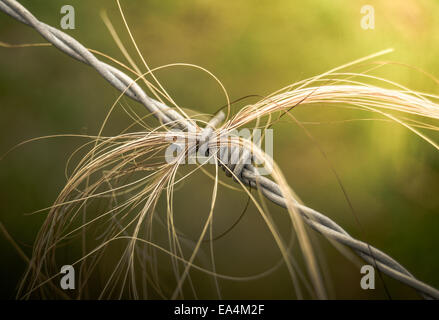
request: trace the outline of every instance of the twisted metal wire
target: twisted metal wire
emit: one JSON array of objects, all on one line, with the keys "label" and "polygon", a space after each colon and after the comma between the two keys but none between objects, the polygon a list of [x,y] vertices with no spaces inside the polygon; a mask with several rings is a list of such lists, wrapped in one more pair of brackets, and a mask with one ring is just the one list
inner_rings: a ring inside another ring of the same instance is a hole
[{"label": "twisted metal wire", "polygon": [[[128,96],[144,105],[159,121],[169,126],[177,126],[186,130],[196,131],[194,124],[175,110],[156,100],[149,97],[135,81],[119,70],[99,60],[79,42],[65,33],[40,21],[18,2],[14,0],[0,0],[0,10],[21,22],[32,27],[53,45],[73,58],[93,67],[113,86]],[[400,264],[388,255],[368,244],[352,237],[342,228],[328,217],[304,205],[295,202],[296,208],[303,218],[305,223],[318,232],[354,250],[363,260],[375,266],[381,271],[391,277],[415,289],[426,299],[439,299],[439,290],[417,279]],[[273,181],[259,174],[256,168],[246,160],[252,155],[245,149],[238,162],[230,161],[232,159],[222,159],[222,166],[227,167],[225,171],[228,176],[232,176],[231,172],[246,185],[259,189],[265,197],[280,206],[286,208],[286,202],[278,185]],[[213,118],[203,131],[199,142],[206,143],[214,132],[214,128],[224,119],[224,115],[221,111],[217,116]],[[237,147],[230,149],[230,157],[236,157]]]}]

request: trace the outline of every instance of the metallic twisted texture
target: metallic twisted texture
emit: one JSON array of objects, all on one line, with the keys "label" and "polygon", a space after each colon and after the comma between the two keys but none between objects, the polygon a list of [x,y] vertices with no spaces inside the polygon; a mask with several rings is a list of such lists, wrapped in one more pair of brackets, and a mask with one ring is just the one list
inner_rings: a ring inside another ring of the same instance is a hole
[{"label": "metallic twisted texture", "polygon": [[[32,27],[40,33],[44,38],[55,46],[75,59],[91,66],[95,69],[111,84],[120,91],[142,104],[160,121],[168,126],[179,127],[185,130],[196,132],[196,125],[173,109],[160,102],[149,97],[134,80],[119,70],[99,60],[79,42],[63,32],[39,21],[25,8],[15,0],[0,0],[0,9],[17,20]],[[335,222],[318,212],[301,204],[296,203],[297,208],[306,223],[311,227],[325,236],[353,249],[363,260],[375,266],[381,271],[397,280],[414,288],[426,299],[439,299],[439,291],[417,279],[396,261],[386,254],[362,241],[353,238]],[[226,159],[221,159],[223,168],[227,165],[226,174],[237,178],[250,187],[259,189],[264,196],[281,207],[286,208],[286,202],[278,185],[271,180],[258,174],[257,169],[247,160],[252,157],[248,150],[243,150],[242,155],[237,163]],[[214,127],[224,120],[224,113],[220,113],[202,130],[199,142],[203,143],[209,140],[214,132]],[[240,147],[231,147],[230,158],[236,157]]]}]

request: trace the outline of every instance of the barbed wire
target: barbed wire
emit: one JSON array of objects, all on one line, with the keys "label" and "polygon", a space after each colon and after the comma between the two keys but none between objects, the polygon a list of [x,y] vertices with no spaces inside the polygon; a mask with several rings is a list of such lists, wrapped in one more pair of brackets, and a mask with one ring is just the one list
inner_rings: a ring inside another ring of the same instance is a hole
[{"label": "barbed wire", "polygon": [[[74,38],[55,28],[40,21],[16,0],[0,0],[0,10],[21,22],[32,27],[37,31],[48,41],[56,47],[73,58],[94,68],[111,84],[129,97],[142,104],[161,122],[166,125],[181,128],[189,131],[196,132],[196,127],[191,120],[184,117],[180,113],[164,104],[148,96],[136,82],[124,73],[116,68],[99,60],[93,54]],[[306,224],[323,235],[352,249],[365,261],[373,265],[389,276],[415,289],[426,299],[439,299],[439,290],[417,279],[400,264],[388,255],[374,247],[349,235],[343,228],[326,216],[319,212],[295,201],[295,206]],[[266,198],[280,206],[286,208],[286,201],[279,186],[273,181],[259,174],[257,168],[247,161],[252,156],[248,149],[244,149],[238,162],[230,160],[237,154],[237,150],[243,147],[231,147],[229,157],[220,161],[228,176],[233,176],[252,188],[259,189]],[[214,132],[213,128],[224,119],[224,114],[221,110],[211,121],[203,131],[199,142],[205,143]]]}]

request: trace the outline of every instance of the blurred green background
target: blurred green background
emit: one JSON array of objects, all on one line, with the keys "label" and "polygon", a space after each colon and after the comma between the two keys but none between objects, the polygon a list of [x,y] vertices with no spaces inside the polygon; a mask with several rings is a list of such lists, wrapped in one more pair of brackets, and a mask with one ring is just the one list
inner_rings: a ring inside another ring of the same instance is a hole
[{"label": "blurred green background", "polygon": [[[325,0],[297,1],[235,1],[191,0],[181,1],[138,0],[121,2],[141,52],[152,67],[177,62],[197,64],[210,70],[224,83],[232,100],[249,95],[266,95],[287,85],[380,50],[392,47],[396,51],[380,59],[396,61],[417,67],[439,77],[439,2],[430,0],[371,1]],[[379,121],[357,121],[342,123],[325,123],[307,126],[318,146],[296,124],[285,122],[274,126],[275,158],[293,188],[306,204],[328,215],[354,236],[368,241],[393,257],[420,279],[439,288],[439,239],[436,232],[439,226],[439,154],[435,149],[397,124]],[[101,123],[118,93],[92,69],[51,48],[30,48],[12,49],[0,48],[0,154],[26,139],[53,134],[97,134]],[[2,223],[27,254],[45,214],[26,215],[30,212],[50,206],[65,183],[64,170],[67,157],[85,141],[77,138],[57,138],[27,144],[7,156],[0,162],[0,211]],[[20,0],[40,20],[59,28],[61,5],[72,4],[76,11],[76,29],[66,31],[89,48],[97,49],[125,62],[99,15],[105,9],[131,54],[135,54],[114,1],[102,0],[86,1]],[[266,269],[279,260],[280,254],[256,209],[252,205],[243,219],[229,235],[215,243],[217,272],[235,275],[251,275]],[[225,103],[225,98],[215,82],[202,72],[186,68],[171,68],[156,73],[163,85],[181,106],[211,114]],[[359,269],[321,238],[320,246],[327,259],[327,274],[332,283],[331,298],[386,299],[383,286],[377,277],[375,290],[361,291]],[[282,268],[270,276],[250,282],[219,281],[225,298],[292,298],[293,294],[287,271]],[[199,217],[206,218],[209,201],[193,209],[195,187],[208,200],[211,182],[201,175],[192,178],[176,195],[177,221],[184,231],[200,232]],[[25,265],[11,244],[1,235],[0,298],[13,298]],[[384,67],[379,74],[416,90],[438,94],[439,86],[426,76],[403,66]],[[370,117],[368,113],[323,106],[298,107],[292,112],[300,121],[329,121]],[[214,222],[219,233],[231,224],[245,204],[245,194],[221,190]],[[42,42],[42,38],[32,29],[0,13],[0,41],[16,44]],[[392,298],[418,298],[414,291],[384,276]],[[375,30],[363,30],[360,25],[362,5],[371,4],[375,9]],[[111,119],[105,134],[115,134],[130,121],[119,109]],[[322,156],[319,147],[323,149],[342,181],[360,222],[359,227],[326,158]],[[282,209],[270,206],[277,222],[288,221]],[[201,297],[212,298],[211,286],[200,282]],[[130,103],[139,114],[146,114],[142,106]],[[433,131],[428,135],[437,140]],[[203,183],[210,187],[199,188]]]}]

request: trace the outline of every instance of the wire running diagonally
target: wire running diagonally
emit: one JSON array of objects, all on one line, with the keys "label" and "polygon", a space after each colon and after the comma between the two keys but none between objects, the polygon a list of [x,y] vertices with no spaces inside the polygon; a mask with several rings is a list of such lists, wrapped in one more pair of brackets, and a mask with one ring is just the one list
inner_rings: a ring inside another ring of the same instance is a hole
[{"label": "wire running diagonally", "polygon": [[[114,87],[136,101],[142,104],[161,122],[166,125],[196,132],[194,124],[175,110],[160,102],[148,96],[136,82],[124,73],[116,68],[101,61],[75,39],[63,32],[40,21],[18,2],[14,0],[0,0],[0,10],[21,22],[35,29],[48,41],[56,47],[73,58],[94,68]],[[313,229],[329,238],[349,247],[361,257],[366,262],[376,266],[381,271],[391,277],[417,290],[425,299],[439,299],[439,290],[417,279],[400,264],[388,255],[376,248],[362,241],[355,239],[336,223],[326,216],[306,206],[296,202],[297,209],[307,224]],[[265,197],[280,206],[286,208],[286,202],[278,185],[273,181],[264,176],[260,175],[255,167],[245,159],[241,159],[236,165],[225,164],[229,170],[245,184],[261,191]],[[224,114],[219,113],[209,127],[203,130],[202,142],[206,141],[213,132],[211,128],[223,119]],[[249,152],[244,151],[244,157],[250,157]]]}]

